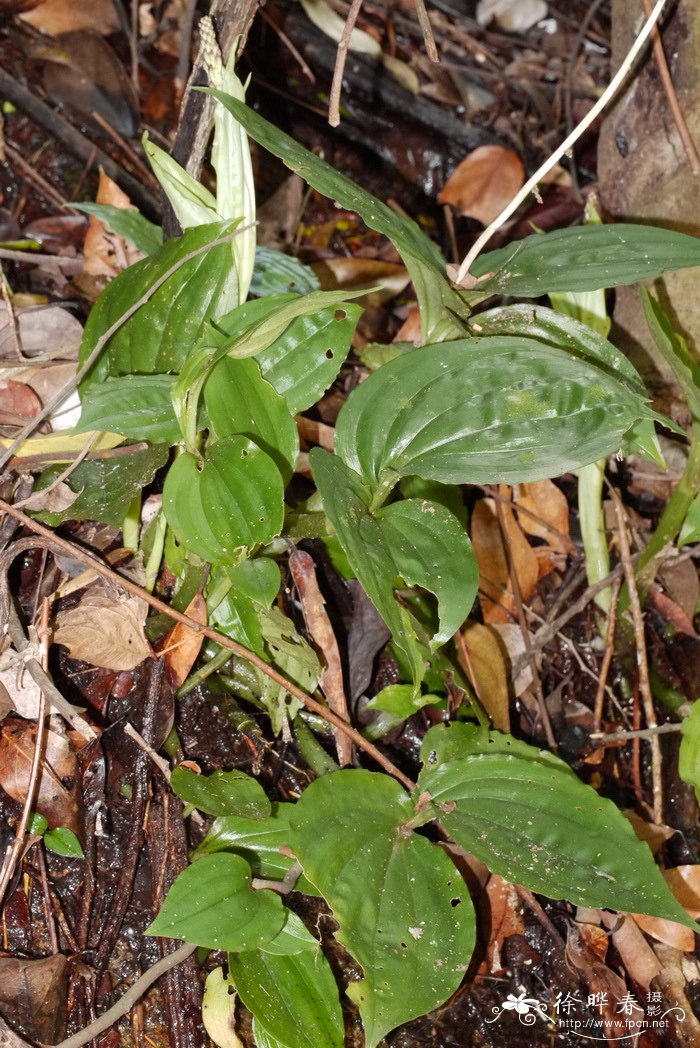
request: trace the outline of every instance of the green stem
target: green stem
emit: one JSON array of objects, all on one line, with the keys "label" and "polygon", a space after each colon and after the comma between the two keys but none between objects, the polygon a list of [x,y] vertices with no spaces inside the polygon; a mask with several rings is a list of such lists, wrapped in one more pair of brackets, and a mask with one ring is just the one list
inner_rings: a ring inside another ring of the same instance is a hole
[{"label": "green stem", "polygon": [[129,505],[127,512],[122,525],[122,541],[125,548],[135,552],[138,550],[141,515],[141,492],[139,491],[133,498]]},{"label": "green stem", "polygon": [[318,777],[338,770],[338,765],[317,740],[312,732],[302,719],[297,716],[294,721],[294,731],[299,752],[310,768]]},{"label": "green stem", "polygon": [[144,570],[145,574],[145,587],[149,593],[153,592],[160,568],[164,552],[167,527],[167,521],[162,511],[153,525],[153,541],[146,562]]},{"label": "green stem", "polygon": [[[585,566],[588,583],[592,585],[604,578],[611,572],[602,501],[605,459],[585,466],[578,470],[578,495],[579,519],[585,556]],[[594,602],[607,615],[611,609],[612,587],[607,587],[595,595]]]},{"label": "green stem", "polygon": [[643,602],[654,580],[659,566],[658,559],[660,553],[677,538],[691,505],[700,488],[700,420],[695,419],[693,424],[689,453],[684,470],[676,489],[669,500],[655,531],[645,549],[637,560],[636,569],[638,588]]},{"label": "green stem", "polygon": [[179,697],[186,695],[211,675],[219,670],[228,662],[231,657],[231,652],[227,649],[221,648],[212,658],[201,666],[198,670],[191,674],[178,690],[177,695]]},{"label": "green stem", "polygon": [[373,513],[380,509],[399,480],[399,476],[394,470],[387,470],[380,478],[378,486],[373,495],[369,508],[370,513]]}]

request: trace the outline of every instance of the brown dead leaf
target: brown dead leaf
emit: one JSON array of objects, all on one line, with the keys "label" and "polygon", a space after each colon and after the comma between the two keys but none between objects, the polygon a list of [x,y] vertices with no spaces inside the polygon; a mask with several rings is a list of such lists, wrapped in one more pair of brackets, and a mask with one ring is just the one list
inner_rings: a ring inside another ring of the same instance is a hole
[{"label": "brown dead leaf", "polygon": [[[484,621],[488,623],[500,623],[512,621],[515,605],[511,585],[508,563],[494,500],[486,498],[477,502],[471,519],[471,536],[480,575],[480,586],[479,591]],[[539,569],[537,557],[518,524],[510,505],[503,503],[503,518],[505,537],[508,544],[508,555],[513,566],[523,601],[527,601],[533,593],[539,577]]]},{"label": "brown dead leaf", "polygon": [[29,673],[20,656],[11,648],[8,654],[17,656],[17,661],[0,671],[0,683],[11,704],[11,709],[4,712],[3,717],[13,709],[23,718],[33,720],[37,718],[39,710],[40,692],[39,687]]},{"label": "brown dead leaf", "polygon": [[611,1040],[623,1037],[628,1032],[625,1026],[625,1017],[615,1010],[615,1002],[619,1001],[628,990],[622,978],[604,963],[608,942],[608,937],[603,929],[594,924],[573,922],[568,927],[566,946],[566,960],[569,967],[579,973],[586,984],[591,997],[595,997],[596,1002],[595,1007],[601,1019],[605,1021],[606,1033]]},{"label": "brown dead leaf", "polygon": [[502,974],[505,966],[502,962],[502,951],[505,940],[510,936],[524,934],[525,927],[523,921],[521,900],[514,885],[497,875],[492,874],[484,890],[488,901],[490,919],[489,938],[485,963],[487,967],[485,974],[492,975]]},{"label": "brown dead leaf", "polygon": [[[163,641],[163,650],[165,654],[165,663],[175,689],[179,688],[187,678],[199,655],[205,635],[178,621]],[[208,620],[206,602],[199,592],[194,597],[185,610],[185,614],[194,619],[205,627]]]},{"label": "brown dead leaf", "polygon": [[392,342],[412,342],[417,345],[419,344],[422,336],[422,332],[420,312],[417,305],[410,305],[405,319],[393,339]]},{"label": "brown dead leaf", "polygon": [[56,36],[65,32],[81,29],[89,29],[102,35],[109,35],[120,28],[119,20],[112,0],[92,0],[87,4],[80,4],[72,0],[45,0],[32,10],[19,15],[22,20],[48,36]]},{"label": "brown dead leaf", "polygon": [[361,298],[357,301],[367,306],[380,305],[401,293],[409,283],[410,277],[407,270],[403,265],[376,259],[339,256],[322,260],[312,266],[323,290],[357,290],[379,286],[379,290]]},{"label": "brown dead leaf", "polygon": [[630,809],[624,809],[622,812],[631,824],[638,838],[648,844],[655,856],[665,842],[671,838],[677,831],[670,826],[648,822],[642,818],[634,811]]},{"label": "brown dead leaf", "polygon": [[[112,278],[143,256],[131,243],[109,229],[95,216],[89,215],[89,224],[84,243],[85,272],[92,276],[104,276]],[[105,204],[123,210],[137,210],[119,186],[100,168],[100,176],[96,200],[97,204]]]},{"label": "brown dead leaf", "polygon": [[503,642],[494,627],[469,620],[460,632],[461,642],[457,647],[459,661],[466,674],[471,680],[479,700],[491,719],[495,728],[506,733],[510,732],[509,699],[509,675],[508,658]]},{"label": "brown dead leaf", "polygon": [[683,865],[662,871],[669,887],[678,901],[695,920],[700,919],[700,865]]},{"label": "brown dead leaf", "polygon": [[68,960],[63,954],[58,954],[48,957],[29,960],[24,958],[0,957],[0,1011],[22,1033],[33,1041],[48,1044],[56,1044],[65,1034],[65,1022],[68,982]]},{"label": "brown dead leaf", "polygon": [[32,388],[23,382],[7,379],[0,382],[0,426],[7,427],[15,427],[35,417],[41,410],[41,402]]},{"label": "brown dead leaf", "polygon": [[569,537],[569,509],[566,496],[550,479],[519,484],[514,493],[519,525],[526,533],[544,540],[551,549],[563,553],[570,553],[574,546]]},{"label": "brown dead leaf", "polygon": [[[51,357],[75,358],[82,338],[82,325],[69,311],[56,306],[51,306],[46,308],[36,309],[18,309],[16,315],[20,343],[23,355],[27,357],[33,357],[39,355]],[[10,317],[4,303],[0,303],[0,358],[15,358],[14,340]]]},{"label": "brown dead leaf", "polygon": [[[77,762],[73,750],[65,736],[50,729],[45,733],[44,759],[35,809],[47,818],[51,827],[67,827],[80,837],[81,831],[77,785]],[[36,723],[9,718],[0,727],[0,787],[11,797],[20,804],[25,801],[36,738]]]},{"label": "brown dead leaf", "polygon": [[526,645],[522,630],[517,623],[492,623],[492,628],[498,633],[507,654],[512,693],[515,698],[519,698],[530,686],[534,680],[532,665],[528,660],[516,676],[513,671],[516,662],[520,662],[526,651]]},{"label": "brown dead leaf", "polygon": [[628,973],[637,984],[648,990],[653,979],[657,977],[661,970],[661,965],[635,921],[629,916],[623,918],[620,924],[620,915],[600,911],[601,921],[606,928],[613,929],[612,940]]},{"label": "brown dead leaf", "polygon": [[450,204],[456,207],[460,214],[474,218],[486,225],[495,219],[523,185],[524,179],[524,170],[521,160],[513,150],[497,145],[479,146],[461,162],[449,177],[438,198],[441,204]]},{"label": "brown dead leaf", "polygon": [[79,496],[80,492],[75,492],[62,480],[57,484],[52,484],[45,489],[33,493],[22,502],[23,509],[40,510],[51,512],[62,512],[70,507]]},{"label": "brown dead leaf", "polygon": [[682,952],[695,952],[695,935],[691,929],[679,923],[656,917],[651,917],[639,914],[631,914],[632,917],[638,926],[648,935],[657,940]]},{"label": "brown dead leaf", "polygon": [[71,656],[98,667],[116,670],[130,670],[153,654],[144,632],[143,628],[148,608],[146,602],[137,597],[131,597],[118,604],[99,589],[87,592],[78,606],[57,614],[54,641],[67,647]]}]

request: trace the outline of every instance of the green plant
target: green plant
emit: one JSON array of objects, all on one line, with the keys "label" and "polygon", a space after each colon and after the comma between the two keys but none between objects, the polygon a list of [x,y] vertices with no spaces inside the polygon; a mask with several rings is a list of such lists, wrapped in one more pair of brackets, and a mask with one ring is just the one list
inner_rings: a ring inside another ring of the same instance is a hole
[{"label": "green plant", "polygon": [[[402,689],[386,697],[392,725],[444,690],[446,668],[461,679],[445,647],[471,611],[479,574],[459,507],[458,485],[537,480],[587,466],[620,449],[648,452],[654,447],[654,420],[640,377],[605,336],[573,317],[533,304],[497,307],[472,316],[472,307],[490,297],[585,292],[657,275],[666,269],[700,264],[700,243],[691,237],[652,227],[594,225],[533,237],[478,258],[471,271],[479,280],[470,292],[451,286],[439,251],[417,226],[358,188],[228,94],[213,91],[231,121],[225,132],[241,154],[241,127],[315,186],[392,240],[410,271],[420,306],[424,346],[407,348],[379,367],[349,397],[337,421],[334,455],[317,447],[309,455],[318,494],[292,514],[284,504],[299,449],[294,416],[312,406],[333,381],[348,353],[360,309],[339,292],[319,292],[304,267],[294,266],[295,291],[279,291],[291,264],[268,253],[251,301],[240,258],[250,274],[250,211],[234,214],[168,169],[169,191],[200,203],[191,229],[165,244],[130,214],[121,232],[138,240],[148,256],[110,284],[91,313],[80,355],[85,362],[111,325],[116,328],[83,384],[81,430],[103,430],[150,442],[152,448],[121,457],[96,507],[91,462],[79,465],[69,480],[79,497],[67,511],[40,514],[53,523],[83,515],[133,520],[135,498],[176,449],[164,483],[162,515],[143,540],[152,578],[163,554],[178,583],[178,608],[204,583],[211,622],[308,692],[316,688],[321,670],[315,654],[275,606],[284,536],[323,537],[339,564],[358,578],[385,620],[403,675]],[[432,728],[424,740],[420,781],[409,791],[385,774],[345,769],[320,776],[294,804],[271,805],[259,785],[239,773],[206,779],[176,770],[172,787],[185,801],[216,817],[192,864],[175,882],[150,932],[229,952],[230,978],[254,1017],[260,1046],[343,1045],[339,993],[318,944],[271,886],[288,887],[296,872],[291,851],[304,871],[296,890],[324,896],[339,923],[338,938],[361,965],[365,976],[346,991],[359,1008],[370,1048],[394,1027],[439,1005],[459,986],[473,949],[476,923],[468,892],[447,854],[421,830],[431,822],[503,876],[540,893],[582,905],[637,911],[695,926],[670,893],[649,851],[614,805],[583,784],[559,758],[489,729],[476,702],[461,715],[466,722]],[[235,658],[220,683],[267,711],[276,732],[287,731],[301,707],[299,696]],[[222,671],[229,657],[210,647],[208,672]],[[163,283],[137,311],[118,323],[159,279]],[[247,251],[232,250],[245,226]]]}]

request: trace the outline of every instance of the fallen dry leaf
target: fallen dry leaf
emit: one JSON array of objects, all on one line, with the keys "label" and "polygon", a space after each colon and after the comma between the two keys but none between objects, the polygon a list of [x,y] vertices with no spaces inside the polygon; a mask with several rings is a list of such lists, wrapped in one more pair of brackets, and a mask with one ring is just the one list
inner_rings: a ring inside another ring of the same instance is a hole
[{"label": "fallen dry leaf", "polygon": [[550,548],[562,553],[570,553],[574,546],[569,536],[569,506],[565,495],[550,479],[519,484],[514,493],[515,502],[518,512],[518,521],[521,527],[527,534],[544,540]]},{"label": "fallen dry leaf", "polygon": [[64,1036],[68,981],[68,960],[63,954],[56,954],[49,957],[28,960],[23,958],[9,957],[0,957],[0,1011],[27,1037],[34,1041],[47,1044],[55,1044]]},{"label": "fallen dry leaf", "polygon": [[329,258],[312,265],[323,290],[358,290],[380,286],[380,290],[372,292],[357,301],[370,306],[380,305],[401,293],[409,283],[410,277],[405,267],[399,264],[376,259],[340,256],[335,258]]},{"label": "fallen dry leaf", "polygon": [[466,674],[471,680],[479,700],[491,719],[495,728],[506,733],[510,732],[509,699],[509,668],[507,662],[508,657],[503,642],[494,627],[470,620],[460,632],[462,642],[457,645],[459,661]]},{"label": "fallen dry leaf", "polygon": [[78,606],[57,614],[54,642],[66,646],[71,656],[94,666],[121,671],[130,670],[153,654],[143,629],[148,608],[147,603],[136,596],[117,604],[98,589],[95,593],[88,591]]},{"label": "fallen dry leaf", "polygon": [[612,934],[612,941],[618,952],[627,971],[633,980],[648,991],[651,981],[658,976],[661,970],[661,966],[656,955],[649,945],[635,921],[629,916],[623,918],[620,925],[620,915],[600,911],[602,924],[609,929],[616,929]]},{"label": "fallen dry leaf", "polygon": [[[162,649],[164,653],[165,663],[175,689],[179,688],[187,678],[200,652],[204,639],[203,634],[184,624],[178,622],[167,635],[163,642]],[[208,619],[206,603],[202,595],[197,593],[185,610],[185,614],[206,627]]]},{"label": "fallen dry leaf", "polygon": [[[76,757],[67,737],[49,728],[45,734],[44,758],[35,809],[47,818],[51,827],[67,827],[80,837],[82,830],[79,809],[79,797],[77,789],[78,773]],[[36,723],[9,718],[0,727],[0,787],[14,800],[21,804],[25,802],[36,739]]]},{"label": "fallen dry leaf", "polygon": [[[40,691],[39,687],[31,676],[19,655],[17,655],[17,662],[0,671],[0,682],[7,695],[13,709],[22,717],[29,720],[36,720],[39,711]],[[12,649],[5,655],[14,653]],[[7,716],[8,709],[3,716]]]},{"label": "fallen dry leaf", "polygon": [[693,919],[700,919],[700,865],[683,865],[662,871],[665,878],[670,888],[677,900],[686,910]]},{"label": "fallen dry leaf", "polygon": [[632,914],[631,916],[639,927],[648,935],[661,942],[682,952],[690,953],[695,951],[695,934],[691,929],[679,923],[656,917],[650,917],[639,914]]},{"label": "fallen dry leaf", "polygon": [[677,831],[671,827],[663,824],[655,824],[642,819],[634,810],[624,808],[622,812],[631,824],[638,838],[648,844],[655,856],[665,842],[671,838]]},{"label": "fallen dry leaf", "polygon": [[625,981],[603,962],[607,951],[608,937],[603,929],[594,924],[573,922],[568,926],[566,945],[566,964],[573,970],[578,971],[585,982],[589,992],[596,1000],[596,1010],[601,1019],[605,1021],[606,1034],[612,1041],[624,1036],[629,1031],[625,1025],[625,1017],[616,1010],[616,1002],[620,1000],[627,991]]},{"label": "fallen dry leaf", "polygon": [[41,410],[41,402],[32,388],[23,382],[11,379],[7,379],[0,382],[0,426],[7,427],[17,427],[36,416]]},{"label": "fallen dry leaf", "polygon": [[490,921],[488,946],[484,963],[487,975],[498,975],[503,973],[505,966],[502,961],[502,948],[506,939],[512,935],[523,934],[525,929],[520,898],[514,885],[497,875],[492,874],[486,886],[485,894],[488,901]]},{"label": "fallen dry leaf", "polygon": [[119,19],[112,0],[92,0],[86,4],[80,4],[72,0],[46,0],[31,10],[23,13],[19,17],[24,21],[48,36],[56,36],[65,32],[81,29],[89,29],[104,35],[109,35],[120,28]]},{"label": "fallen dry leaf", "polygon": [[527,661],[517,675],[513,675],[513,668],[526,651],[526,645],[522,630],[518,624],[507,622],[509,623],[493,623],[492,627],[498,634],[508,655],[512,691],[515,698],[519,698],[533,682],[534,677],[531,663]]},{"label": "fallen dry leaf", "polygon": [[524,170],[521,160],[514,151],[501,146],[488,145],[479,147],[463,159],[449,177],[438,197],[440,204],[451,204],[463,215],[476,219],[486,225],[493,221],[510,202],[524,183]]},{"label": "fallen dry leaf", "polygon": [[[88,228],[84,242],[85,272],[90,275],[112,278],[143,256],[131,243],[109,229],[96,216],[90,215]],[[99,184],[95,202],[124,210],[137,210],[120,187],[100,168]]]},{"label": "fallen dry leaf", "polygon": [[489,25],[491,21],[495,19],[501,29],[511,32],[525,32],[547,16],[548,8],[546,0],[479,0],[476,11],[476,16],[478,24],[483,27]]},{"label": "fallen dry leaf", "polygon": [[[23,355],[27,357],[60,357],[68,359],[75,358],[82,339],[82,325],[68,310],[55,306],[50,306],[45,308],[33,309],[17,309],[16,318],[19,331],[19,339]],[[10,316],[4,303],[0,303],[0,358],[16,358],[14,339]]]},{"label": "fallen dry leaf", "polygon": [[494,500],[487,498],[477,501],[471,520],[471,536],[480,576],[479,592],[484,621],[488,623],[512,622],[515,604],[512,591],[508,561],[508,556],[513,566],[523,601],[527,601],[534,591],[539,577],[538,559],[518,524],[510,505],[503,503],[503,523],[508,550],[507,558]]},{"label": "fallen dry leaf", "polygon": [[51,512],[62,512],[70,507],[79,496],[80,492],[74,492],[63,480],[56,484],[52,484],[45,489],[33,493],[22,502],[23,509],[40,510]]}]

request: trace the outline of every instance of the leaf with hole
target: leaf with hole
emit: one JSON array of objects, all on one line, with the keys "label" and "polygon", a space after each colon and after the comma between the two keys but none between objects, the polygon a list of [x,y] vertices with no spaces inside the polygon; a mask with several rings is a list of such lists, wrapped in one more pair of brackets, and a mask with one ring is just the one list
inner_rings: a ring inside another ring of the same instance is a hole
[{"label": "leaf with hole", "polygon": [[499,733],[486,734],[473,725],[455,724],[430,729],[422,746],[423,767],[416,790],[416,798],[426,792],[442,810],[441,823],[456,842],[506,879],[554,899],[566,899],[578,906],[607,908],[661,917],[695,927],[668,889],[647,845],[639,841],[617,806],[580,781],[567,764],[552,755]]},{"label": "leaf with hole", "polygon": [[476,287],[481,294],[537,297],[552,292],[589,291],[629,284],[658,277],[667,271],[700,266],[700,238],[660,227],[630,224],[592,224],[555,230],[544,234],[534,234],[500,249],[480,255],[471,266],[471,273],[477,277],[486,277]]},{"label": "leaf with hole", "polygon": [[496,336],[428,346],[394,360],[370,375],[346,402],[337,421],[335,439],[336,453],[372,486],[412,474],[446,483],[517,483],[560,475],[618,450],[628,430],[640,419],[654,416],[642,395],[600,368],[544,343],[514,336]]},{"label": "leaf with hole", "polygon": [[242,1001],[264,1032],[290,1048],[344,1048],[344,1023],[335,978],[317,943],[294,914],[290,913],[287,922],[293,922],[300,935],[305,932],[312,948],[290,954],[271,953],[265,949],[228,955],[230,976]]},{"label": "leaf with hole", "polygon": [[278,894],[268,890],[255,891],[251,885],[251,872],[248,863],[237,854],[207,855],[180,873],[169,890],[158,914],[145,934],[183,939],[193,944],[211,949],[234,951],[258,949],[275,938],[285,924],[286,912]]},{"label": "leaf with hole", "polygon": [[[91,310],[84,332],[79,359],[83,364],[101,338],[120,321],[128,311],[138,306],[133,314],[123,322],[109,339],[100,357],[84,382],[84,387],[109,375],[152,374],[178,371],[210,319],[215,316],[231,276],[232,258],[230,242],[208,247],[219,239],[232,233],[238,222],[225,222],[199,226],[167,242],[152,255],[129,267],[109,284]],[[138,307],[139,301],[179,263],[179,267]],[[191,258],[187,257],[195,251],[200,252]]]},{"label": "leaf with hole", "polygon": [[396,782],[385,775],[356,770],[331,773],[308,786],[291,814],[292,846],[307,875],[327,900],[340,926],[336,936],[363,967],[364,981],[350,984],[347,992],[360,1009],[368,1048],[374,1048],[389,1030],[441,1005],[460,985],[473,948],[475,931],[474,913],[466,886],[447,855],[409,827],[415,811],[409,797]]},{"label": "leaf with hole", "polygon": [[177,767],[172,770],[171,786],[177,797],[208,814],[217,816],[224,815],[233,815],[256,819],[263,819],[270,815],[271,808],[270,803],[261,785],[254,778],[239,770],[227,772],[217,771],[209,775],[200,775],[184,767]]},{"label": "leaf with hole", "polygon": [[202,469],[193,455],[186,452],[177,458],[167,476],[163,493],[163,508],[166,518],[179,540],[204,560],[211,562],[234,562],[240,558],[240,552],[270,541],[281,530],[283,519],[283,484],[281,475],[272,459],[252,441],[236,434],[208,445]]}]

